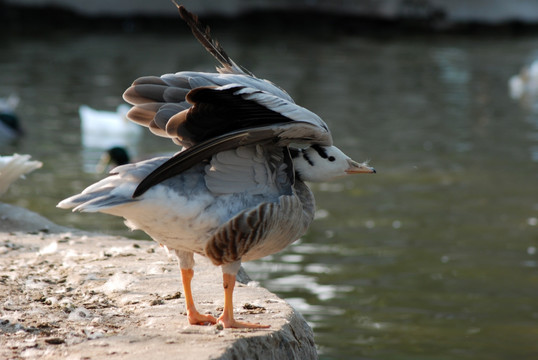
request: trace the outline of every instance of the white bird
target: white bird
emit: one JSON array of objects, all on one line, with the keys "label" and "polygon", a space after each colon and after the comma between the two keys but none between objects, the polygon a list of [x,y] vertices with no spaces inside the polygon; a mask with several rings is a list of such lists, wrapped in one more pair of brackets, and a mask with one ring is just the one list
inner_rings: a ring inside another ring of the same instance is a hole
[{"label": "white bird", "polygon": [[509,79],[508,84],[510,94],[511,98],[515,99],[519,99],[528,98],[533,99],[538,96],[538,60],[533,62],[532,62],[530,66],[524,66],[518,74],[514,75]]},{"label": "white bird", "polygon": [[18,96],[12,93],[9,97],[5,98],[0,98],[0,141],[11,141],[23,135],[23,131],[16,113],[15,110],[18,105],[20,100]]},{"label": "white bird", "polygon": [[[124,100],[136,106],[127,114],[131,120],[149,127],[153,133],[172,139],[185,148],[172,157],[161,157],[115,168],[108,177],[86,188],[82,193],[63,200],[58,206],[76,211],[101,212],[124,217],[129,227],[143,230],[156,241],[175,251],[181,269],[188,320],[191,324],[213,324],[219,321],[226,328],[262,328],[267,326],[254,323],[237,321],[233,314],[233,289],[241,262],[257,259],[280,251],[304,234],[315,216],[314,196],[304,181],[324,181],[349,174],[376,172],[372,168],[354,161],[333,145],[329,128],[317,115],[297,105],[285,91],[268,81],[257,78],[233,62],[219,45],[211,39],[208,28],[204,29],[196,17],[178,5],[181,16],[190,26],[195,36],[221,64],[217,73],[186,72],[138,78],[124,94]],[[225,298],[223,311],[219,318],[199,313],[196,309],[191,290],[191,281],[193,277],[194,253],[204,256],[222,267]],[[292,144],[303,144],[301,149]]]},{"label": "white bird", "polygon": [[79,106],[79,115],[81,122],[82,142],[84,147],[100,149],[107,149],[116,146],[127,146],[136,143],[140,138],[142,131],[141,127],[129,121],[126,116],[130,108],[127,104],[122,104],[117,107],[116,111],[107,111],[94,109],[86,105]]},{"label": "white bird", "polygon": [[0,156],[0,195],[3,195],[7,190],[11,184],[20,178],[24,178],[24,175],[42,167],[42,163],[39,161],[30,161],[31,155],[24,155],[14,154],[11,156]]}]

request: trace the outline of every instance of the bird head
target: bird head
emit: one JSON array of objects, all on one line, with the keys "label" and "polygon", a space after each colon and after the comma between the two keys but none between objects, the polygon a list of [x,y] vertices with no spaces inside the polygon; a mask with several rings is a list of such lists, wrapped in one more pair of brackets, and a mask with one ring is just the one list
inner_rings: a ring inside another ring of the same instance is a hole
[{"label": "bird head", "polygon": [[339,149],[334,146],[327,146],[313,145],[304,149],[290,149],[295,170],[303,181],[322,182],[335,178],[351,174],[370,173],[376,173],[375,169],[366,165],[365,163],[359,163],[353,160]]}]

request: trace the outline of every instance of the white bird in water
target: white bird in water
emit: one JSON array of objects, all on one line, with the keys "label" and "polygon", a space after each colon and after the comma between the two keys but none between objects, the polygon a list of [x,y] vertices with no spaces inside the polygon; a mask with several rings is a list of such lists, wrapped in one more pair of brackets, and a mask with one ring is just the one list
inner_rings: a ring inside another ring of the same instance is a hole
[{"label": "white bird in water", "polygon": [[530,107],[535,107],[538,96],[538,60],[534,60],[529,66],[524,66],[519,73],[510,77],[508,83],[510,95],[512,99],[519,100],[521,101],[523,105]]},{"label": "white bird in water", "polygon": [[131,108],[127,104],[122,104],[117,107],[116,111],[107,111],[94,109],[86,105],[79,106],[79,115],[81,123],[82,141],[84,147],[93,148],[106,149],[115,146],[126,146],[134,144],[138,141],[141,135],[142,131],[141,127],[129,121],[125,116]]},{"label": "white bird in water", "polygon": [[[286,92],[267,80],[258,79],[231,60],[218,43],[212,40],[208,28],[204,28],[193,14],[178,4],[180,14],[190,27],[196,37],[221,64],[217,73],[187,72],[141,77],[124,93],[124,99],[134,105],[127,116],[132,120],[147,127],[155,134],[170,138],[184,149],[172,157],[160,157],[115,168],[108,177],[86,188],[82,193],[63,200],[57,206],[75,211],[101,212],[124,217],[129,227],[143,230],[156,241],[175,251],[181,270],[189,324],[213,324],[220,322],[226,328],[263,328],[268,326],[255,323],[236,321],[233,312],[233,289],[241,262],[257,259],[280,251],[303,235],[314,218],[315,207],[314,196],[304,181],[324,181],[350,174],[376,172],[372,167],[354,161],[333,145],[329,128],[317,115],[296,104]],[[194,253],[207,257],[223,270],[224,308],[219,318],[196,311],[191,289],[191,281],[193,277]]]}]

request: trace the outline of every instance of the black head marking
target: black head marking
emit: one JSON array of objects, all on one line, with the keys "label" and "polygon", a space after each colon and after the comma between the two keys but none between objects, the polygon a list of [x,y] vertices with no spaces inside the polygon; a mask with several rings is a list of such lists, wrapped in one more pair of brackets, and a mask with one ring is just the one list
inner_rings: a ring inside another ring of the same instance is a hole
[{"label": "black head marking", "polygon": [[327,152],[326,148],[322,147],[319,145],[316,144],[311,146],[311,148],[312,148],[318,153],[320,157],[328,160],[332,162],[335,161],[335,157],[333,156],[329,156],[327,153]]},{"label": "black head marking", "polygon": [[315,150],[319,155],[321,157],[326,159],[328,156],[326,150],[319,145],[315,144],[310,147]]},{"label": "black head marking", "polygon": [[304,159],[309,165],[314,166],[314,163],[313,162],[308,155],[308,153],[304,150],[306,149],[301,149],[301,152]]}]

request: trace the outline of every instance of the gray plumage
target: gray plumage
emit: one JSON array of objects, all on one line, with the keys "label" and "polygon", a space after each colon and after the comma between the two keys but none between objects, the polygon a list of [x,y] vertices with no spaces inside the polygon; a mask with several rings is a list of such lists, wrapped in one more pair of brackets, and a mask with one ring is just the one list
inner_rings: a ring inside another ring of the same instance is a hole
[{"label": "gray plumage", "polygon": [[80,194],[62,201],[58,206],[86,212],[102,212],[127,218],[129,227],[142,230],[170,249],[195,252],[208,257],[217,265],[229,265],[235,269],[239,260],[253,260],[280,251],[303,234],[312,220],[315,208],[313,194],[303,182],[295,181],[289,176],[286,151],[280,147],[263,147],[258,145],[233,149],[218,153],[207,164],[201,163],[151,188],[139,198],[133,198],[132,193],[140,181],[168,158],[162,157],[114,168],[112,175],[89,187]]}]

